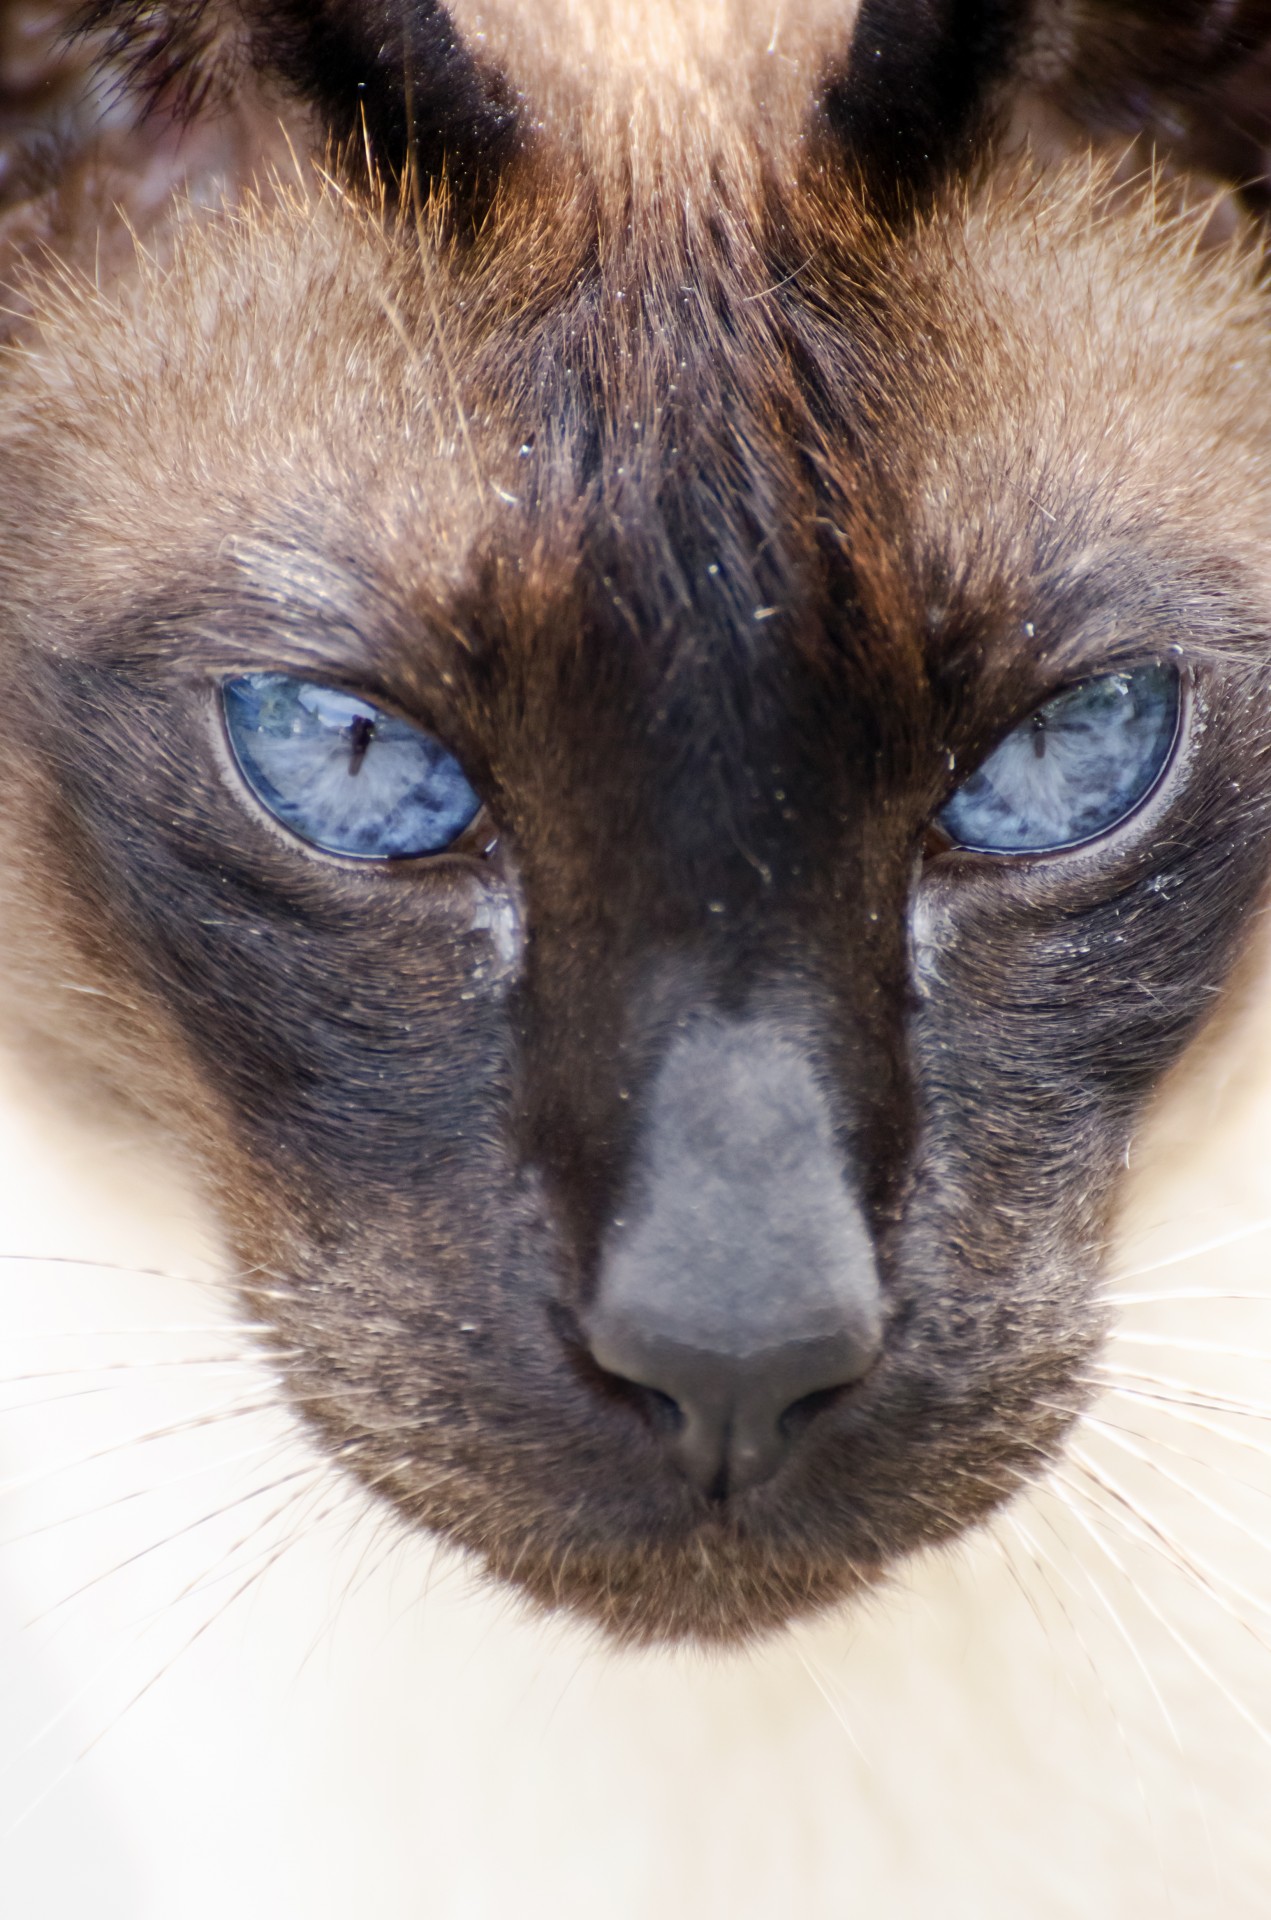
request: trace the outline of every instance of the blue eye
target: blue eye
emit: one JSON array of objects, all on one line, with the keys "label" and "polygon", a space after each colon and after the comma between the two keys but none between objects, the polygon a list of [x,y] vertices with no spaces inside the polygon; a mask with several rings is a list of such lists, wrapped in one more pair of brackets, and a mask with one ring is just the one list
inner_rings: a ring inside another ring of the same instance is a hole
[{"label": "blue eye", "polygon": [[481,803],[454,756],[428,733],[346,692],[282,673],[251,673],[223,683],[222,696],[228,739],[245,781],[262,805],[297,836],[324,851],[382,860],[438,853],[453,844],[475,817]]},{"label": "blue eye", "polygon": [[968,850],[992,853],[1046,853],[1074,847],[1103,834],[1127,819],[1151,793],[1169,762],[1178,733],[1181,698],[1179,673],[1170,666],[1154,665],[1088,680],[1050,700],[1006,737],[947,803],[937,820],[955,843]]}]

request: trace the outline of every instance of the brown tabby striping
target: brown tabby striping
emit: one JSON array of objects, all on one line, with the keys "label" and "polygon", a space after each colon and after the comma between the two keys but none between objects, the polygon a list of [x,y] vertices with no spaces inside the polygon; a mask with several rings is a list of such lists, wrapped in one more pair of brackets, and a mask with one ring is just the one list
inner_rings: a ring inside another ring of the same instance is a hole
[{"label": "brown tabby striping", "polygon": [[[1268,875],[1271,363],[1257,207],[1271,8],[995,0],[765,1],[244,5],[103,0],[78,14],[0,6],[0,240],[12,319],[0,407],[0,918],[6,1011],[50,1071],[110,1087],[182,1141],[220,1215],[251,1312],[273,1326],[294,1401],[348,1473],[530,1595],[633,1640],[741,1640],[852,1594],[909,1551],[960,1534],[1055,1458],[1105,1329],[1096,1286],[1117,1176],[1144,1100],[1219,998]],[[473,836],[428,859],[362,863],[313,851],[269,821],[234,773],[217,704],[221,681],[268,670],[344,688],[431,732],[458,758],[484,804]],[[1184,738],[1160,787],[1124,825],[1071,851],[1015,861],[956,850],[931,835],[934,816],[993,746],[1064,687],[1157,661],[1179,666]],[[98,989],[68,1009],[65,977]]]}]

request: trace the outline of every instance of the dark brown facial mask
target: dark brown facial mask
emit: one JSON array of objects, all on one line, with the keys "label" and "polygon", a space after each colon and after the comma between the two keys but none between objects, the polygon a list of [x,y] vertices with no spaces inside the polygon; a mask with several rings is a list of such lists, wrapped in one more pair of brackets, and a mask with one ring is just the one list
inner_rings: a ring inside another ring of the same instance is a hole
[{"label": "dark brown facial mask", "polygon": [[[103,1077],[183,1141],[218,1210],[251,1309],[275,1328],[295,1402],[348,1472],[530,1594],[634,1639],[741,1639],[854,1592],[912,1549],[959,1534],[1047,1465],[1081,1407],[1103,1326],[1097,1280],[1118,1173],[1144,1100],[1219,997],[1266,879],[1270,366],[1258,251],[1234,187],[1257,136],[1264,32],[1178,4],[1158,34],[1135,7],[808,7],[777,77],[747,7],[726,50],[651,5],[647,41],[618,37],[602,71],[551,48],[551,13],[503,2],[476,35],[423,1],[378,12],[327,7],[97,6],[31,67],[0,51],[13,344],[0,401],[0,895],[7,994],[30,1041]],[[442,843],[386,842],[391,757],[423,742],[480,807]],[[1174,152],[1146,182],[1120,147],[1092,158],[1083,129],[1152,135],[1168,122]],[[105,994],[75,1026],[50,983],[70,964]],[[1241,102],[1227,153],[1198,129],[1217,98]],[[1030,116],[1072,154],[1051,164],[1017,145]],[[1232,178],[1221,210],[1186,211],[1190,179]],[[1117,699],[1143,707],[1119,752]]]}]

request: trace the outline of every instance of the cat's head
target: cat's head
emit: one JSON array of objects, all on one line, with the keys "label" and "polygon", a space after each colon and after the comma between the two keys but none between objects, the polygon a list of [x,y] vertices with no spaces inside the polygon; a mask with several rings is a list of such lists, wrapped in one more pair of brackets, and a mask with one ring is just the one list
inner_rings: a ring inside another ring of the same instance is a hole
[{"label": "cat's head", "polygon": [[[1047,1464],[1086,1395],[1109,1210],[1141,1104],[1220,994],[1266,872],[1271,353],[1252,249],[1214,250],[1169,187],[1001,155],[1013,74],[1045,80],[1060,34],[990,6],[955,31],[934,8],[805,9],[796,37],[738,7],[733,45],[692,7],[591,54],[508,0],[476,35],[416,4],[381,45],[356,9],[177,10],[156,39],[154,9],[97,9],[153,110],[121,150],[114,120],[7,220],[58,229],[79,262],[126,156],[133,197],[286,106],[293,141],[344,134],[355,97],[388,186],[296,176],[230,213],[196,211],[100,292],[37,264],[21,285],[33,307],[0,399],[0,793],[6,968],[20,1016],[183,1134],[215,1199],[246,1298],[275,1328],[295,1400],[347,1471],[532,1595],[634,1638],[739,1638],[851,1593],[911,1549],[952,1538]],[[1051,96],[1085,99],[1071,47]]]}]

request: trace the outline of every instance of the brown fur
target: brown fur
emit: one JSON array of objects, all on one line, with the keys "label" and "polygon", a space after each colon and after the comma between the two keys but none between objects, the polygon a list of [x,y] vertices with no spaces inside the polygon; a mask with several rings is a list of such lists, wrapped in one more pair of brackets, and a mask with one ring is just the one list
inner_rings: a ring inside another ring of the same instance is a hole
[{"label": "brown fur", "polygon": [[[1100,1248],[1130,1128],[1219,993],[1265,878],[1270,364],[1258,244],[1202,246],[1207,216],[1079,151],[1061,166],[1005,153],[1010,75],[1081,112],[1081,15],[1032,13],[986,46],[987,84],[923,121],[909,182],[852,79],[875,7],[853,42],[843,8],[563,1],[452,9],[460,46],[479,48],[474,117],[495,103],[472,160],[419,177],[423,137],[368,189],[364,156],[313,166],[347,127],[314,105],[250,8],[186,42],[88,41],[56,74],[72,102],[59,159],[23,151],[5,239],[20,318],[0,404],[0,871],[6,997],[29,1039],[70,1055],[182,1138],[218,1204],[248,1300],[275,1325],[297,1400],[337,1457],[411,1521],[441,1530],[549,1605],[576,1609],[623,1637],[745,1637],[851,1591],[989,1511],[1052,1455],[1085,1395]],[[815,1063],[878,1246],[887,1318],[885,1359],[852,1394],[819,1415],[772,1485],[711,1505],[670,1461],[649,1412],[600,1376],[578,1336],[607,1222],[629,1192],[650,1088],[672,1036],[698,1022],[774,1022]],[[314,857],[261,821],[229,775],[214,716],[217,678],[268,665],[351,685],[436,730],[462,758],[498,829],[493,855],[471,851],[399,870]],[[1020,865],[947,855],[923,865],[925,831],[963,770],[1059,686],[1179,648],[1188,664],[1192,744],[1140,821],[1093,849]],[[127,130],[105,128],[83,85],[84,46],[138,81],[153,106]],[[227,44],[255,93],[214,84]]]}]

